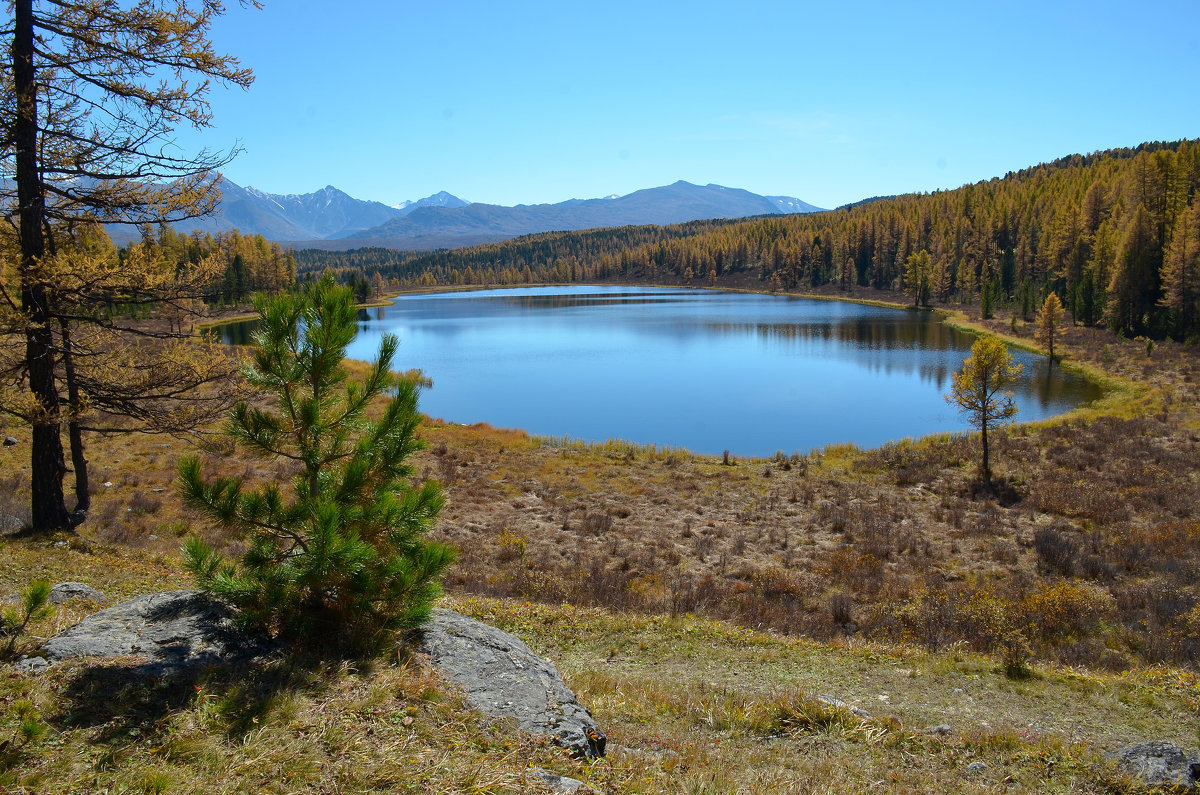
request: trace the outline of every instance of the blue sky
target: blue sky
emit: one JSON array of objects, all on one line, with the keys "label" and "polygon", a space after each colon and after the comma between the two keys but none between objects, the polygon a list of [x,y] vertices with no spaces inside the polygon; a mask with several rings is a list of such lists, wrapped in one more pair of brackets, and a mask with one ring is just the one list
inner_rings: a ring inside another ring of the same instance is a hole
[{"label": "blue sky", "polygon": [[551,202],[629,192],[682,179],[801,198],[826,208],[874,195],[952,188],[1064,155],[1154,140],[1200,137],[1200,1],[1097,2],[825,3],[764,1],[741,6],[726,2],[410,2],[406,0],[267,0],[259,12],[233,3],[212,33],[217,48],[236,55],[257,74],[249,91],[213,89],[214,126],[200,136],[181,130],[180,144],[245,150],[224,171],[235,182],[277,193],[306,193],[330,183],[359,198],[395,203],[446,190],[468,200],[505,204]]}]

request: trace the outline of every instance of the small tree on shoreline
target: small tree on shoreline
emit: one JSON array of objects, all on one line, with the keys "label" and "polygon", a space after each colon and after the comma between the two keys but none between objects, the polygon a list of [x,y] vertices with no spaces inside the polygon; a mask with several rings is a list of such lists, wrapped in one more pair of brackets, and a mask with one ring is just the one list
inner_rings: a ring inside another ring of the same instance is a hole
[{"label": "small tree on shoreline", "polygon": [[[195,456],[180,461],[181,490],[186,503],[245,537],[248,547],[239,564],[229,563],[196,536],[185,543],[185,561],[201,586],[237,605],[248,623],[287,639],[313,634],[350,652],[377,650],[392,632],[416,628],[429,617],[432,602],[440,595],[439,576],[454,557],[452,548],[426,539],[444,503],[440,487],[431,480],[412,486],[408,457],[425,445],[416,435],[418,383],[391,372],[398,340],[390,334],[382,339],[379,355],[362,385],[348,380],[342,361],[357,329],[357,313],[351,292],[326,277],[305,294],[284,294],[255,300],[263,325],[255,335],[253,360],[243,371],[251,385],[276,395],[277,410],[262,410],[240,402],[231,414],[230,435],[256,454],[295,462],[302,467],[287,495],[275,482],[249,491],[236,476],[205,479]],[[366,420],[366,407],[383,394],[391,395],[379,421]]]},{"label": "small tree on shoreline", "polygon": [[925,249],[910,255],[907,259],[905,266],[905,279],[907,290],[913,295],[913,307],[929,306],[933,281],[933,272],[930,253]]},{"label": "small tree on shoreline", "polygon": [[993,337],[979,337],[972,347],[972,355],[966,359],[962,369],[954,374],[950,393],[945,396],[947,402],[957,406],[972,426],[981,430],[982,456],[980,475],[984,482],[991,482],[988,429],[1009,421],[1019,412],[1011,392],[1007,389],[1016,383],[1022,369],[1021,365],[1013,363],[1011,355],[1003,342]]},{"label": "small tree on shoreline", "polygon": [[1052,361],[1055,355],[1054,349],[1056,336],[1064,311],[1062,304],[1056,293],[1050,291],[1038,313],[1036,319],[1037,328],[1036,337],[1037,341],[1048,349],[1048,355]]}]

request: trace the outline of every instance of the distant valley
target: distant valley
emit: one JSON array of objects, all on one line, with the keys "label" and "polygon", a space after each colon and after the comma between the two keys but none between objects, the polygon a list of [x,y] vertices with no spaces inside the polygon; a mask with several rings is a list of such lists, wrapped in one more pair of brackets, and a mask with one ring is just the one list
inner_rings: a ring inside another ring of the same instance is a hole
[{"label": "distant valley", "polygon": [[[331,185],[309,194],[273,194],[222,179],[222,206],[217,214],[176,225],[179,231],[217,233],[235,229],[299,248],[342,250],[371,246],[408,250],[429,250],[473,245],[548,231],[566,231],[615,226],[677,223],[695,220],[816,212],[821,209],[794,197],[758,195],[745,190],[711,184],[703,186],[682,181],[666,186],[641,190],[627,195],[547,204],[507,206],[468,202],[445,191],[397,206],[355,198]],[[108,233],[119,245],[137,238],[137,229],[111,225]]]}]

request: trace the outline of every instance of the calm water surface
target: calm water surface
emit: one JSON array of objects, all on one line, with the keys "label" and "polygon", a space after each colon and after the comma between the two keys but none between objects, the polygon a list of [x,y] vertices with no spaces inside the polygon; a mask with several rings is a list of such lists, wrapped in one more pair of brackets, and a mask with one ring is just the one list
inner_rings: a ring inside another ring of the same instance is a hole
[{"label": "calm water surface", "polygon": [[[512,289],[399,297],[393,305],[361,311],[359,336],[349,351],[352,358],[373,359],[382,333],[397,333],[401,342],[396,362],[398,369],[418,368],[434,380],[433,388],[422,393],[423,412],[449,421],[519,428],[534,433],[597,441],[613,438],[689,449],[697,453],[767,456],[779,450],[804,452],[830,443],[849,442],[868,447],[908,436],[970,429],[965,420],[944,399],[952,375],[969,355],[973,337],[945,326],[932,313],[880,308],[841,302],[699,290],[615,287]],[[1049,367],[1046,358],[1014,350],[1014,358],[1025,365],[1022,383],[1015,391],[1021,420],[1034,420],[1061,413],[1100,396],[1099,388],[1076,374]],[[245,343],[250,327],[236,323],[221,329],[226,342]]]}]

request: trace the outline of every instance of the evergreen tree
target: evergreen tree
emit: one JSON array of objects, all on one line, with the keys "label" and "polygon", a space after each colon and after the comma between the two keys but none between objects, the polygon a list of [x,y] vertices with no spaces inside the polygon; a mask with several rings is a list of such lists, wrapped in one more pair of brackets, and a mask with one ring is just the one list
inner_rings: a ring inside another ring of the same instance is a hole
[{"label": "evergreen tree", "polygon": [[[348,380],[342,364],[347,347],[357,333],[357,314],[351,290],[326,277],[307,292],[255,298],[262,326],[255,336],[254,361],[243,370],[251,385],[274,394],[278,408],[266,411],[240,402],[231,414],[231,435],[254,453],[303,464],[288,493],[274,482],[250,491],[235,476],[206,480],[195,456],[180,463],[181,489],[187,504],[243,536],[248,547],[239,564],[229,563],[195,536],[185,544],[185,560],[201,586],[238,605],[246,621],[285,638],[314,637],[352,651],[376,650],[394,631],[414,628],[428,618],[431,603],[440,593],[438,578],[455,555],[449,547],[425,539],[444,503],[440,487],[432,481],[410,485],[413,470],[406,459],[425,445],[418,437],[417,383],[391,372],[398,339],[384,336],[378,357],[362,385]],[[366,409],[378,396],[391,395],[379,421],[367,421]]]},{"label": "evergreen tree", "polygon": [[914,307],[922,305],[928,306],[932,290],[932,283],[933,275],[929,251],[922,250],[908,256],[905,268],[905,278],[908,290],[913,295]]},{"label": "evergreen tree", "polygon": [[981,317],[988,320],[994,316],[994,290],[991,281],[984,281],[980,290],[980,305]]},{"label": "evergreen tree", "polygon": [[1147,327],[1147,314],[1154,307],[1158,289],[1158,274],[1155,264],[1155,242],[1153,218],[1144,205],[1139,204],[1122,237],[1116,261],[1116,266],[1111,278],[1108,303],[1110,324],[1116,329],[1131,334],[1141,334]]}]

